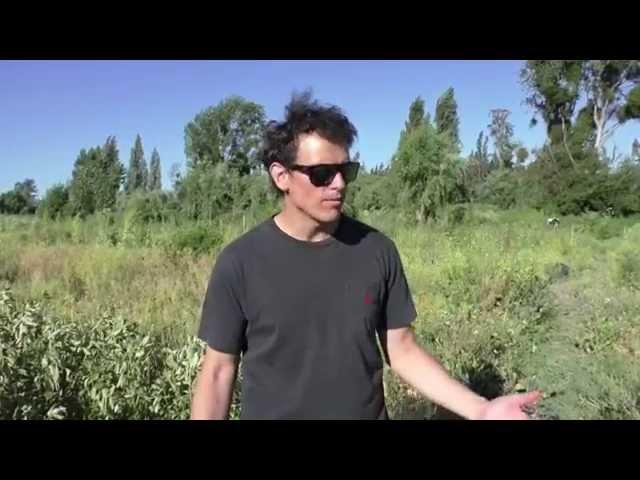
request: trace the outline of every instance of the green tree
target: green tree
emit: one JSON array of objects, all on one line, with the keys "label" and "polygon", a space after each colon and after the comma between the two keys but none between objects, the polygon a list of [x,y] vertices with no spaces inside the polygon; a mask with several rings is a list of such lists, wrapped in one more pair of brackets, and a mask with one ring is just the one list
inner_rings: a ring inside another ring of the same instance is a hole
[{"label": "green tree", "polygon": [[425,117],[425,102],[419,95],[410,104],[408,117],[402,130],[401,130],[397,149],[395,154],[391,158],[389,164],[391,168],[396,159],[397,152],[401,147],[405,140],[406,136],[417,128],[425,123],[430,123],[430,119],[428,113]]},{"label": "green tree", "polygon": [[0,197],[0,213],[17,214],[31,214],[35,212],[37,205],[36,197],[37,193],[36,183],[33,179],[28,178],[23,181],[15,183],[13,190],[3,193]]},{"label": "green tree", "polygon": [[234,207],[234,203],[242,196],[244,185],[238,172],[232,169],[225,163],[218,163],[217,165],[211,166],[200,164],[191,168],[189,172],[180,182],[178,194],[178,198],[182,206],[183,211],[187,217],[196,220],[214,220],[220,215],[229,211]]},{"label": "green tree", "polygon": [[419,96],[410,104],[409,116],[405,124],[405,133],[409,133],[417,128],[424,122],[425,116],[425,103],[423,99]]},{"label": "green tree", "polygon": [[519,182],[520,171],[513,169],[499,168],[490,172],[483,183],[479,186],[477,194],[479,200],[484,203],[492,204],[504,209],[510,208],[516,206],[518,200]]},{"label": "green tree", "polygon": [[209,107],[197,114],[193,120],[189,122],[185,128],[185,153],[188,160],[188,169],[202,166],[211,167],[224,162],[228,167],[242,175],[248,174],[260,168],[257,156],[265,125],[265,114],[262,106],[237,96],[233,96],[224,100],[215,106]]},{"label": "green tree", "polygon": [[139,189],[144,192],[148,191],[149,181],[150,176],[148,167],[147,162],[144,156],[143,156],[140,163],[140,169],[142,178],[141,183]]},{"label": "green tree", "polygon": [[476,143],[476,148],[472,151],[464,164],[464,181],[465,189],[471,199],[477,196],[480,187],[482,183],[491,170],[490,155],[489,157],[488,146],[489,137],[484,135],[484,131],[480,131]]},{"label": "green tree", "polygon": [[72,213],[83,216],[91,214],[98,210],[113,209],[116,203],[116,198],[124,177],[124,168],[118,158],[118,152],[115,137],[109,137],[103,147],[98,146],[88,149],[82,149],[77,157],[72,174],[72,178],[69,187],[69,202]]},{"label": "green tree", "polygon": [[91,167],[94,174],[94,186],[95,206],[96,210],[111,209],[115,206],[117,193],[121,186],[124,178],[125,172],[123,164],[120,162],[116,139],[114,136],[109,136],[106,141],[103,147],[95,156]]},{"label": "green tree", "polygon": [[608,204],[613,207],[618,214],[625,215],[640,214],[640,164],[634,162],[631,158],[627,158],[622,162],[614,173],[610,175],[608,189],[609,195]]},{"label": "green tree", "polygon": [[561,143],[566,139],[576,105],[579,99],[583,78],[584,61],[548,60],[527,60],[520,74],[521,82],[527,92],[526,103],[534,109],[533,125],[537,122],[537,115],[541,116],[547,127],[547,136],[553,145]]},{"label": "green tree", "polygon": [[65,185],[60,183],[55,185],[48,189],[45,195],[39,204],[37,212],[39,216],[52,219],[60,217],[65,214],[69,200],[69,188]]},{"label": "green tree", "polygon": [[596,125],[595,149],[600,152],[604,147],[606,141],[617,128],[628,120],[640,118],[640,60],[590,60],[585,62],[584,69],[584,89],[587,99],[593,108],[593,118]]},{"label": "green tree", "polygon": [[146,162],[144,159],[144,152],[141,138],[138,133],[135,140],[134,145],[131,151],[130,159],[125,188],[126,193],[130,194],[137,190],[145,190]]},{"label": "green tree", "polygon": [[14,190],[9,191],[4,193],[0,196],[0,213],[15,214],[19,214],[25,211],[26,207],[26,201],[24,197]]},{"label": "green tree", "polygon": [[459,127],[459,119],[457,109],[457,103],[454,96],[454,88],[449,88],[443,93],[437,101],[436,107],[435,118],[436,128],[438,133],[448,135],[452,145],[458,152],[460,148]]},{"label": "green tree", "polygon": [[158,151],[154,148],[152,152],[150,163],[149,173],[149,177],[148,190],[151,191],[162,190],[160,157]]},{"label": "green tree", "polygon": [[508,119],[511,112],[507,109],[495,109],[490,111],[491,121],[488,127],[490,135],[493,139],[497,161],[500,168],[511,168],[512,164],[512,159],[515,146],[513,139],[513,126]]},{"label": "green tree", "polygon": [[529,156],[529,152],[526,148],[521,146],[522,147],[517,148],[516,153],[516,157],[518,165],[523,165],[526,160]]},{"label": "green tree", "polygon": [[635,139],[632,145],[632,149],[631,156],[632,159],[640,164],[640,141],[637,140],[639,139]]},{"label": "green tree", "polygon": [[180,191],[182,179],[181,165],[175,161],[170,168],[169,176],[173,190],[176,192]]},{"label": "green tree", "polygon": [[410,203],[415,209],[417,219],[422,220],[427,217],[434,216],[438,208],[452,201],[455,197],[460,167],[457,157],[453,152],[448,136],[437,133],[434,127],[429,123],[425,123],[408,134],[399,149],[394,166],[394,170],[401,182]]},{"label": "green tree", "polygon": [[483,172],[487,173],[488,172],[490,160],[488,148],[489,136],[485,136],[483,131],[481,131],[478,136],[476,143],[476,148],[472,155],[477,161]]},{"label": "green tree", "polygon": [[34,179],[28,178],[21,182],[15,183],[14,190],[18,195],[24,199],[25,206],[24,209],[24,213],[34,213],[36,208],[37,200],[36,202],[37,189]]},{"label": "green tree", "polygon": [[575,120],[568,139],[568,143],[570,146],[570,150],[586,150],[595,148],[596,136],[596,124],[594,120],[594,108],[592,102],[588,102],[579,112]]},{"label": "green tree", "polygon": [[97,157],[101,154],[99,147],[87,150],[82,148],[74,164],[69,190],[69,201],[73,214],[84,216],[95,212],[95,202],[94,187],[95,179],[94,175],[95,171],[94,165]]}]

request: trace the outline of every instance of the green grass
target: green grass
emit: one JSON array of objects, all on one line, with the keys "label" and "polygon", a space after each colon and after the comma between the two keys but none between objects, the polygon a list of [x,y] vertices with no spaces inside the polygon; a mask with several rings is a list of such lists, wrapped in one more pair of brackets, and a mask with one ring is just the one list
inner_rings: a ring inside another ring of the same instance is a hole
[{"label": "green grass", "polygon": [[[419,313],[414,329],[419,341],[439,358],[455,376],[488,397],[535,388],[542,388],[546,394],[539,413],[544,418],[640,418],[637,393],[640,389],[640,230],[639,218],[563,217],[558,230],[546,227],[546,214],[533,210],[501,211],[478,204],[421,226],[400,215],[370,213],[361,219],[389,235],[398,246]],[[217,251],[263,218],[248,214],[244,217],[226,218],[207,224],[139,224],[120,217],[99,216],[84,220],[42,221],[31,217],[0,217],[0,283],[10,287],[19,304],[33,298],[43,300],[52,314],[90,324],[105,313],[122,316],[145,330],[174,342],[195,333],[204,292]],[[434,407],[388,371],[385,380],[389,411],[394,418],[448,418],[449,414]]]}]

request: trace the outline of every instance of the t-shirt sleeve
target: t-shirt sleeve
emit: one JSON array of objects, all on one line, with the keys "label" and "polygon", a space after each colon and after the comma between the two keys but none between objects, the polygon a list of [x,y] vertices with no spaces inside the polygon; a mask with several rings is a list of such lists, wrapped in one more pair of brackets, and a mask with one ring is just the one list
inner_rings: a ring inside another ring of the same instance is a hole
[{"label": "t-shirt sleeve", "polygon": [[395,245],[393,243],[387,248],[386,261],[386,289],[384,301],[383,320],[383,329],[395,329],[409,326],[415,319],[417,314],[406,276],[404,270],[400,255]]},{"label": "t-shirt sleeve", "polygon": [[245,345],[246,337],[245,333],[247,323],[243,307],[243,295],[242,274],[237,261],[229,251],[225,249],[217,257],[207,288],[202,307],[198,337],[208,344],[213,349],[224,353],[239,354]]}]

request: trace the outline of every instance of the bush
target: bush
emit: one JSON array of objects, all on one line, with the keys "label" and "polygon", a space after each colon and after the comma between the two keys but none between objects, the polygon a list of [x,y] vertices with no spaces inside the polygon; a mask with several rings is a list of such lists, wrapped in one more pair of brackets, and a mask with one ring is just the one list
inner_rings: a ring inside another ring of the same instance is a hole
[{"label": "bush", "polygon": [[518,172],[509,169],[503,168],[491,172],[486,178],[485,182],[480,188],[478,194],[479,201],[497,206],[504,209],[512,207],[516,205],[518,199],[519,181],[519,177]]},{"label": "bush", "polygon": [[629,289],[640,290],[640,255],[636,248],[625,247],[620,251],[613,254],[612,272],[614,280],[619,286],[629,288]]},{"label": "bush", "polygon": [[624,228],[624,223],[613,219],[603,218],[594,212],[582,216],[578,224],[578,230],[589,233],[599,240],[608,240],[622,235]]},{"label": "bush", "polygon": [[460,225],[464,222],[469,210],[469,205],[463,204],[457,204],[455,205],[450,205],[441,209],[438,213],[438,216],[443,223],[448,226],[455,226]]},{"label": "bush", "polygon": [[149,193],[137,193],[133,194],[127,198],[124,210],[124,214],[127,221],[137,224],[146,224],[154,222],[162,222],[168,219],[171,210],[169,195],[163,192],[151,192]]},{"label": "bush", "polygon": [[196,255],[209,254],[222,244],[223,239],[221,233],[210,226],[202,225],[194,225],[196,226],[186,227],[181,230],[176,230],[165,242],[164,248],[170,253],[176,253],[181,252]]},{"label": "bush", "polygon": [[54,219],[59,218],[69,213],[69,191],[68,187],[62,184],[56,184],[48,190],[38,206],[37,213],[40,217],[45,218]]},{"label": "bush", "polygon": [[[93,323],[64,320],[47,315],[38,303],[30,303],[20,309],[7,289],[0,292],[0,419],[188,419],[192,386],[204,348],[203,344],[195,338],[189,338],[179,345],[170,344],[158,337],[147,334],[136,324],[107,313]],[[237,416],[237,394],[232,411]]]}]

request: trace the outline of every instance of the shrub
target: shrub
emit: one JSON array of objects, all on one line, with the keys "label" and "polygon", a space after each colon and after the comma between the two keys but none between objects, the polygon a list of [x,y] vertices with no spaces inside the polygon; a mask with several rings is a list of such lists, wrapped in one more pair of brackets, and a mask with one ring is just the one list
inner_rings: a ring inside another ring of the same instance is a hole
[{"label": "shrub", "polygon": [[620,286],[629,288],[631,289],[640,290],[640,255],[636,248],[626,247],[613,254],[612,271],[614,281]]},{"label": "shrub", "polygon": [[[160,337],[144,333],[137,324],[107,312],[93,323],[65,320],[45,314],[40,303],[30,303],[19,309],[9,290],[1,290],[0,295],[0,419],[184,419],[188,417],[192,386],[204,348],[202,342],[191,337],[180,344],[170,344]],[[232,413],[237,417],[238,397],[236,392]]]},{"label": "shrub", "polygon": [[68,187],[62,184],[56,184],[48,190],[38,206],[37,213],[40,217],[53,219],[61,217],[69,213],[69,191]]},{"label": "shrub", "polygon": [[208,254],[212,252],[222,243],[223,239],[221,233],[210,226],[204,225],[197,225],[186,227],[180,230],[176,230],[172,235],[168,237],[164,246],[167,251],[176,253],[181,252],[196,255]]}]

